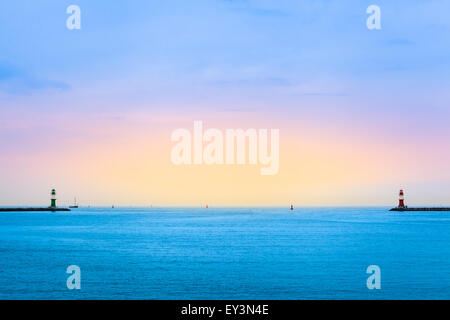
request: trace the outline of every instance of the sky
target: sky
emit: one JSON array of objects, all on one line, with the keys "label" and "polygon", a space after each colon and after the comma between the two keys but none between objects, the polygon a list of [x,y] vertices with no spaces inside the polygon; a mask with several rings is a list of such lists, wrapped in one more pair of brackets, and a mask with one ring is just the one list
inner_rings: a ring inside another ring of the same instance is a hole
[{"label": "sky", "polygon": [[[56,188],[60,205],[70,204],[76,196],[80,205],[185,206],[323,206],[396,205],[399,188],[404,188],[407,205],[450,205],[450,104],[450,3],[446,0],[352,0],[282,0],[276,1],[258,0],[130,1],[0,0],[0,205],[47,205],[51,188]],[[206,128],[231,129],[280,129],[279,171],[276,175],[262,176],[255,165],[174,165],[171,161],[171,133],[178,128],[192,129],[195,120],[202,121]],[[66,8],[74,3],[81,8],[81,30],[68,30]],[[381,8],[381,30],[369,30],[366,25],[368,6],[374,4]]]}]

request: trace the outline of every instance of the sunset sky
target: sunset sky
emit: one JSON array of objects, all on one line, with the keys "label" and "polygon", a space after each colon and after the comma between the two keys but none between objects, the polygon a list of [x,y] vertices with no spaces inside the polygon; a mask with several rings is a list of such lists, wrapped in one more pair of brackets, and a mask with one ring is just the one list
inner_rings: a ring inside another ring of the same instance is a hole
[{"label": "sunset sky", "polygon": [[[0,2],[0,205],[47,205],[51,188],[56,188],[60,205],[68,205],[76,196],[81,205],[184,206],[226,206],[283,205],[310,206],[395,205],[399,188],[405,188],[407,204],[450,205],[450,2],[446,0],[411,1],[363,0],[347,1],[335,0],[273,1],[257,0],[132,1],[20,0]],[[178,128],[193,129],[194,120],[203,121],[205,128],[280,129],[280,165],[278,175],[260,176],[260,165],[174,165],[171,161],[171,133]],[[66,9],[71,3],[81,7],[81,30],[68,30]],[[371,3],[381,7],[381,30],[368,30],[366,9]]]}]

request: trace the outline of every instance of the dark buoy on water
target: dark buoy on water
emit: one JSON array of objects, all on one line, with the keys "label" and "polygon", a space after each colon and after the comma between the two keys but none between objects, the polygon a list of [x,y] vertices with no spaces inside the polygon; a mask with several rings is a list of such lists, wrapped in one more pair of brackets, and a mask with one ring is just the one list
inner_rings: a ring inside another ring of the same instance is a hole
[{"label": "dark buoy on water", "polygon": [[293,205],[291,205],[290,208],[290,210],[294,210]]},{"label": "dark buoy on water", "polygon": [[206,208],[208,208],[208,205],[206,205]]}]

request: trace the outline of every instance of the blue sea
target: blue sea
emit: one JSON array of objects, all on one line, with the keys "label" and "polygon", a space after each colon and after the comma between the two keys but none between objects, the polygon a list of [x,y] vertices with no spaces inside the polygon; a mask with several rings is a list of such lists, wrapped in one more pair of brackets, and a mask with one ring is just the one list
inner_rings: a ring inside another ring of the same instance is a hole
[{"label": "blue sea", "polygon": [[[233,208],[82,208],[67,212],[24,212],[0,213],[0,299],[450,299],[450,212],[389,212],[387,208],[295,208],[294,212],[285,208],[243,209]],[[81,290],[69,290],[65,283],[70,275],[65,272],[69,265],[79,266],[81,271]],[[381,289],[368,290],[366,268],[371,265],[379,265],[381,273]]]}]

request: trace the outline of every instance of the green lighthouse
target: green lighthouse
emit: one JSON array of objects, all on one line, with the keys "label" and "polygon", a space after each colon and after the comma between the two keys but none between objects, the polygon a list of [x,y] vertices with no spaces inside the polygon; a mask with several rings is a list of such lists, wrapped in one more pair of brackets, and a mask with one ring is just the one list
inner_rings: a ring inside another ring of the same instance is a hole
[{"label": "green lighthouse", "polygon": [[51,194],[51,206],[49,207],[53,208],[56,208],[56,193],[55,189],[52,189]]}]

